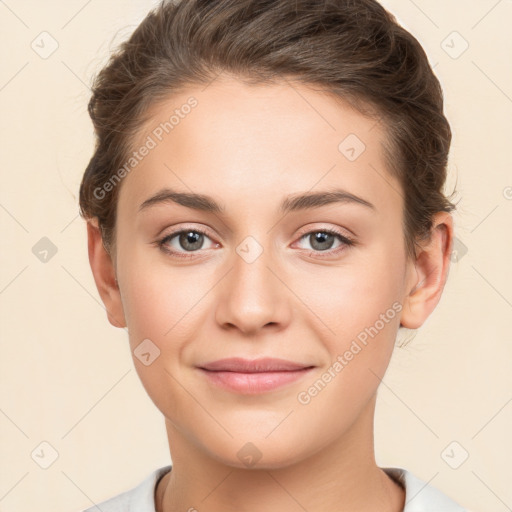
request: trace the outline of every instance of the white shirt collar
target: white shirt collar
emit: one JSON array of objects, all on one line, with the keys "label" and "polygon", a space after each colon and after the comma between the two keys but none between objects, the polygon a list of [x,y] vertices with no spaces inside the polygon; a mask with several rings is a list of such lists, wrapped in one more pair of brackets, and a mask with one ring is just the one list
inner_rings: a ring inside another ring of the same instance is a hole
[{"label": "white shirt collar", "polygon": [[[405,507],[402,512],[470,512],[455,502],[439,490],[418,478],[406,469],[399,467],[382,467],[381,469],[405,488]],[[155,490],[157,482],[171,469],[172,465],[167,465],[153,471],[140,483],[135,487],[86,510],[82,512],[155,512]]]}]

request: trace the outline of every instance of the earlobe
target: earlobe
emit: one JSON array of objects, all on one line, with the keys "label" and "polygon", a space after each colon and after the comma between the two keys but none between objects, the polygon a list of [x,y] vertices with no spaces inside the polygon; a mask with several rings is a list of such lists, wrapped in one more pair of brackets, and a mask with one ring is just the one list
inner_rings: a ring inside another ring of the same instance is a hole
[{"label": "earlobe", "polygon": [[400,325],[410,329],[417,329],[423,324],[435,308],[441,297],[448,275],[450,260],[450,256],[453,240],[453,218],[448,212],[440,212],[434,216],[430,240],[423,246],[418,251],[414,266],[411,270],[407,284],[406,296],[404,301]]},{"label": "earlobe", "polygon": [[106,309],[108,319],[111,324],[116,327],[122,328],[126,327],[120,292],[116,277],[115,268],[111,257],[104,247],[100,229],[96,218],[87,221],[88,251],[90,265],[98,291]]}]

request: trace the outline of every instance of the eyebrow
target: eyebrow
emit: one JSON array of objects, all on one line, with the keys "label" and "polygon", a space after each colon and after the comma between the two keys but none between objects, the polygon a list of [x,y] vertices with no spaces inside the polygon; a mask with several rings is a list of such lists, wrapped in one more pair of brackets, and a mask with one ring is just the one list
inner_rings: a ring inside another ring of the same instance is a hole
[{"label": "eyebrow", "polygon": [[[347,191],[342,189],[336,189],[324,191],[310,192],[289,195],[282,202],[280,206],[280,212],[284,214],[290,212],[316,208],[332,204],[339,203],[344,204],[349,203],[361,205],[373,210],[376,210],[375,206],[370,202]],[[152,206],[162,204],[175,203],[190,208],[202,211],[221,214],[225,211],[225,207],[216,202],[213,198],[207,195],[187,192],[181,192],[167,188],[164,188],[154,195],[144,201],[139,208],[139,212],[147,209]]]}]

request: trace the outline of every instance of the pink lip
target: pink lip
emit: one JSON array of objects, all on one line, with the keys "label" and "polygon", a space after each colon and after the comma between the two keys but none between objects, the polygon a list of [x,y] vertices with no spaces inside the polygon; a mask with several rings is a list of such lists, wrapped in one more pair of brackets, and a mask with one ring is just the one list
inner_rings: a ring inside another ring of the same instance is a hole
[{"label": "pink lip", "polygon": [[220,360],[202,365],[200,369],[210,382],[232,391],[247,394],[257,394],[272,390],[295,381],[311,371],[313,367],[281,359],[265,358],[254,360],[248,360],[241,358],[231,358]]},{"label": "pink lip", "polygon": [[213,371],[228,371],[246,373],[270,372],[299,370],[313,366],[310,365],[298,363],[287,360],[275,358],[263,358],[251,360],[236,357],[223,359],[201,365],[200,368]]}]

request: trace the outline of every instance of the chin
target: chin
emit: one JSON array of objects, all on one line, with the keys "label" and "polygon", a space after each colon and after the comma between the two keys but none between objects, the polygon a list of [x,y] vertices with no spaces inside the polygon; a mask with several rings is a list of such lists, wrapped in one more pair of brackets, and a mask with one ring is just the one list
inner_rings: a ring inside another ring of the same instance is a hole
[{"label": "chin", "polygon": [[[304,442],[298,439],[295,441],[288,436],[287,442],[283,442],[283,438],[276,435],[275,439],[267,439],[244,435],[245,440],[238,438],[231,439],[222,444],[221,446],[217,445],[215,451],[205,447],[210,453],[210,456],[219,462],[227,466],[240,469],[256,470],[274,470],[287,468],[295,464],[308,457],[308,453],[304,452]],[[226,453],[233,454],[229,457],[226,457]],[[313,446],[310,451],[314,452]]]}]

